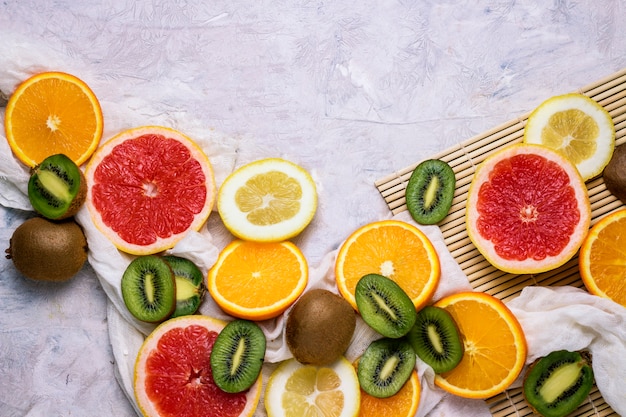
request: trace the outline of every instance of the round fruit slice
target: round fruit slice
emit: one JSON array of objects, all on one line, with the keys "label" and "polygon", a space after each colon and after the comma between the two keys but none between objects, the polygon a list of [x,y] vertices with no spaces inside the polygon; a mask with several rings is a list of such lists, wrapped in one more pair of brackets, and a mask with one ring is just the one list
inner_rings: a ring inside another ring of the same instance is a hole
[{"label": "round fruit slice", "polygon": [[101,232],[109,238],[118,249],[131,254],[153,254],[172,247],[190,230],[199,230],[207,219],[212,209],[215,196],[215,187],[213,171],[207,156],[191,139],[172,129],[156,126],[146,126],[122,132],[107,142],[94,154],[86,168],[85,174],[88,185],[87,205],[95,224]]},{"label": "round fruit slice", "polygon": [[485,399],[506,390],[517,378],[524,366],[527,355],[527,346],[523,329],[516,318],[503,302],[488,294],[476,292],[462,292],[445,297],[433,304],[448,311],[458,326],[464,346],[464,353],[460,363],[452,371],[435,375],[435,384],[446,391],[461,397]]},{"label": "round fruit slice", "polygon": [[7,103],[5,118],[5,129],[8,142],[16,157],[26,165],[33,167],[42,162],[46,157],[56,154],[65,154],[79,166],[91,156],[99,144],[103,129],[103,118],[100,105],[96,96],[86,83],[72,75],[60,72],[45,72],[33,76],[20,84]]},{"label": "round fruit slice", "polygon": [[606,216],[593,226],[581,247],[579,257],[579,268],[581,277],[588,291],[593,294],[610,299],[626,307],[626,257],[626,249],[623,244],[623,238],[626,234],[626,209],[621,209]]},{"label": "round fruit slice", "polygon": [[269,158],[250,163],[239,168],[226,178],[219,190],[218,203],[218,210],[225,226],[234,235],[241,239],[264,242],[274,242],[287,240],[297,235],[310,223],[317,209],[317,193],[315,184],[310,174],[301,167],[291,162],[276,158]]},{"label": "round fruit slice", "polygon": [[493,266],[506,272],[520,274],[529,274],[547,271],[562,265],[575,255],[588,231],[591,213],[590,204],[586,187],[577,170],[567,159],[545,146],[517,144],[509,146],[485,159],[477,169],[469,189],[466,206],[466,224],[468,235],[476,247]]},{"label": "round fruit slice", "polygon": [[226,393],[217,387],[212,376],[210,364],[210,356],[214,342],[227,323],[206,316],[192,315],[171,319],[161,324],[147,337],[139,351],[135,366],[134,391],[139,408],[146,417],[200,417],[208,416],[223,417],[252,416],[257,407],[262,389],[262,375],[249,390],[239,393]]},{"label": "round fruit slice", "polygon": [[292,242],[256,242],[235,240],[223,249],[213,267],[209,270],[207,287],[213,299],[226,313],[239,318],[258,321],[273,318],[281,314],[301,295],[308,281],[308,265],[302,252]]},{"label": "round fruit slice", "polygon": [[428,303],[437,287],[440,276],[440,265],[438,256],[432,244],[426,235],[413,225],[398,220],[383,220],[362,226],[349,236],[339,249],[335,266],[335,276],[339,291],[353,307],[357,311],[355,292],[357,284],[362,277],[368,274],[377,274],[382,275],[396,282],[412,300],[417,309]]},{"label": "round fruit slice", "polygon": [[358,416],[360,405],[360,390],[355,368],[342,356],[333,365],[318,367],[311,365],[304,365],[293,359],[287,360],[280,364],[269,377],[264,402],[268,417],[299,417],[303,416],[354,417]]},{"label": "round fruit slice", "polygon": [[547,146],[555,150],[572,162],[577,168],[585,181],[600,174],[605,166],[609,163],[615,146],[615,131],[612,119],[608,112],[594,100],[582,94],[572,93],[550,98],[537,107],[528,117],[524,132],[524,142],[530,144],[538,144]]}]

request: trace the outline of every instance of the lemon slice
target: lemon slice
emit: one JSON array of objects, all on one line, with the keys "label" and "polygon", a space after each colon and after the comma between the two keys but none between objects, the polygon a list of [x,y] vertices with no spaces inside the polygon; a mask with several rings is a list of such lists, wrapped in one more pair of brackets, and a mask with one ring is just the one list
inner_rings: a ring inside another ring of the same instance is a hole
[{"label": "lemon slice", "polygon": [[537,144],[546,146],[559,152],[574,164],[585,181],[599,175],[610,160],[615,146],[615,131],[612,119],[608,112],[594,100],[582,94],[571,93],[553,97],[543,102],[529,115],[524,133],[524,142],[530,144]]},{"label": "lemon slice", "polygon": [[236,170],[225,179],[218,193],[218,210],[225,226],[234,235],[244,240],[263,242],[273,242],[284,241],[297,235],[310,223],[317,209],[317,196],[316,185],[308,172],[298,165],[286,160],[277,158],[268,158],[249,163]]},{"label": "lemon slice", "polygon": [[353,417],[359,415],[360,405],[360,389],[356,372],[353,366],[342,356],[338,361],[329,366],[319,367],[308,365],[304,365],[294,359],[287,360],[282,363],[273,371],[268,380],[264,402],[268,417],[290,417],[313,416],[338,417]]}]

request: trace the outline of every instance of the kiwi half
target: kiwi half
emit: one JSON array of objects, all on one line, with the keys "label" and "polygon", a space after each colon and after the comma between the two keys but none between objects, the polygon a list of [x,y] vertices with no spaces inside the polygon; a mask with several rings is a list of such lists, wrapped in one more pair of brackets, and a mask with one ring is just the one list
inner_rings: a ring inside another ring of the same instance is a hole
[{"label": "kiwi half", "polygon": [[174,273],[168,263],[162,257],[154,255],[144,255],[136,258],[130,263],[123,274],[121,281],[122,296],[126,306],[131,314],[139,320],[154,323],[161,322],[170,316],[176,307],[176,289]]},{"label": "kiwi half", "polygon": [[44,217],[57,220],[67,218],[76,214],[86,199],[87,189],[86,181],[81,170],[70,158],[63,154],[56,154],[46,158],[32,170],[28,185],[28,197],[34,209]]},{"label": "kiwi half", "polygon": [[418,312],[415,324],[406,336],[419,358],[432,367],[435,373],[440,373],[447,372],[455,368],[462,359],[464,351],[463,343],[456,324],[452,316],[445,310],[441,308],[433,306],[426,306]]},{"label": "kiwi half", "polygon": [[412,173],[406,188],[405,193],[407,208],[412,217],[417,223],[426,225],[438,223],[445,218],[451,207],[454,196],[456,181],[454,172],[450,166],[444,161],[436,159],[430,159],[422,162],[416,167]]},{"label": "kiwi half", "polygon": [[403,386],[410,377],[416,362],[416,358],[415,353],[410,344],[405,338],[392,339],[388,338],[384,338],[371,342],[357,363],[357,375],[361,388],[366,392],[374,397],[383,398],[389,397],[397,393]]},{"label": "kiwi half", "polygon": [[394,281],[382,275],[376,274],[367,274],[360,279],[356,286],[355,297],[358,310],[363,320],[373,329],[385,337],[398,338],[406,335],[413,326],[415,322],[417,314],[415,307],[412,301],[402,288]]},{"label": "kiwi half", "polygon": [[219,388],[228,393],[238,393],[250,388],[255,382],[260,374],[264,359],[266,348],[266,339],[264,333],[256,323],[247,320],[237,319],[226,325],[217,337],[213,346],[210,358],[210,364],[214,381]]},{"label": "kiwi half", "polygon": [[576,410],[588,395],[593,385],[594,379],[590,355],[586,352],[573,352],[565,350],[559,350],[537,360],[530,366],[525,376],[523,386],[524,397],[532,408],[539,414],[545,417],[563,417]]},{"label": "kiwi half", "polygon": [[175,309],[171,316],[175,317],[194,314],[198,309],[202,302],[206,289],[204,282],[204,276],[198,267],[190,260],[182,257],[171,255],[167,255],[162,257],[170,266],[174,274],[176,286],[176,302]]}]

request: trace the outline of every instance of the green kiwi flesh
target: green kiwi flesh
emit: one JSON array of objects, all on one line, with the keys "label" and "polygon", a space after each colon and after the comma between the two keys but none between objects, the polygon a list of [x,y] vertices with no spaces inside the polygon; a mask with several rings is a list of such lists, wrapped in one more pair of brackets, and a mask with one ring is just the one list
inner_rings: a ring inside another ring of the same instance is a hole
[{"label": "green kiwi flesh", "polygon": [[34,209],[44,217],[57,220],[67,218],[76,214],[86,199],[87,187],[83,173],[80,169],[70,158],[63,154],[57,154],[45,158],[42,162],[32,169],[28,184],[28,197]]},{"label": "green kiwi flesh", "polygon": [[417,223],[426,225],[435,224],[444,219],[450,210],[454,196],[456,182],[455,175],[452,169],[446,162],[436,159],[430,159],[422,162],[414,169],[406,187],[405,193],[407,208],[412,217]]},{"label": "green kiwi flesh", "polygon": [[546,356],[538,359],[530,366],[525,376],[523,386],[524,397],[531,407],[539,414],[545,417],[563,417],[571,413],[578,408],[588,395],[593,385],[594,379],[590,355],[586,352],[573,352],[565,350],[553,351]]},{"label": "green kiwi flesh", "polygon": [[355,297],[358,310],[363,320],[373,329],[385,337],[398,338],[406,335],[413,326],[415,322],[417,314],[415,307],[411,299],[396,282],[382,275],[376,274],[367,274],[358,281],[355,291]]},{"label": "green kiwi flesh", "polygon": [[438,374],[450,371],[456,367],[462,359],[464,351],[463,343],[456,324],[452,316],[445,310],[441,308],[433,306],[426,306],[418,312],[415,324],[406,336],[420,359],[433,368],[434,372]]},{"label": "green kiwi flesh", "polygon": [[176,285],[176,305],[171,317],[176,317],[193,314],[197,311],[201,304],[206,290],[204,283],[204,276],[198,267],[190,260],[182,257],[171,255],[166,255],[162,257],[170,266],[174,274]]},{"label": "green kiwi flesh", "polygon": [[251,321],[240,319],[236,319],[226,325],[218,335],[213,346],[210,357],[210,364],[213,378],[217,386],[222,390],[229,393],[237,393],[248,389],[255,383],[262,369],[266,348],[266,339],[264,333],[257,324]]},{"label": "green kiwi flesh", "polygon": [[121,281],[122,296],[126,306],[131,314],[139,320],[152,323],[157,323],[165,320],[172,314],[176,305],[176,290],[174,273],[168,263],[162,257],[154,255],[144,255],[136,258],[130,263],[123,274]]},{"label": "green kiwi flesh", "polygon": [[389,397],[397,393],[404,385],[410,377],[414,369],[416,361],[416,356],[409,342],[404,338],[393,339],[387,338],[383,338],[372,342],[366,349],[362,356],[358,361],[357,370],[357,375],[361,388],[366,392],[374,397],[383,398]]}]

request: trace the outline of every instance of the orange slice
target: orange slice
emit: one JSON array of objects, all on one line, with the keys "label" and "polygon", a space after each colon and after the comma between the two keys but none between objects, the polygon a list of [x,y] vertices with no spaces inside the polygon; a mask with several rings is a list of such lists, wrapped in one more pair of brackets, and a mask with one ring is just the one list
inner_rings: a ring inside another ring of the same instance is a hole
[{"label": "orange slice", "polygon": [[405,222],[394,220],[385,220],[368,224],[359,228],[343,243],[338,253],[335,268],[336,281],[340,292],[356,311],[355,289],[359,280],[366,274],[375,273],[385,276],[395,281],[409,296],[418,309],[428,303],[437,287],[440,276],[440,265],[438,256],[432,244],[426,235],[416,227]]},{"label": "orange slice", "polygon": [[447,296],[434,304],[448,311],[457,323],[464,345],[465,351],[461,362],[451,371],[435,376],[435,384],[444,390],[461,397],[470,398],[485,399],[504,391],[515,381],[523,368],[527,355],[527,345],[523,330],[517,319],[503,302],[488,294],[476,292],[464,292]]},{"label": "orange slice", "polygon": [[86,83],[72,75],[60,72],[43,72],[24,81],[11,96],[7,104],[5,118],[5,129],[8,142],[16,157],[26,165],[33,167],[41,162],[48,156],[61,153],[67,156],[79,165],[86,161],[96,149],[101,139],[103,128],[103,117],[98,99]]},{"label": "orange slice", "polygon": [[420,393],[421,387],[417,371],[414,370],[409,379],[401,389],[395,395],[385,398],[378,398],[370,395],[361,389],[361,403],[359,417],[379,417],[383,416],[406,417],[412,417],[416,415],[420,400]]},{"label": "orange slice", "polygon": [[626,209],[620,209],[603,218],[591,228],[581,248],[579,258],[579,268],[581,277],[588,291],[593,294],[610,299],[626,307],[626,248],[623,244],[623,236],[626,236]]},{"label": "orange slice", "polygon": [[278,316],[284,311],[301,295],[308,281],[308,265],[304,256],[297,246],[290,242],[256,242],[235,240],[224,248],[208,275],[208,289],[213,299],[225,312],[235,317],[252,320],[264,320]]}]

